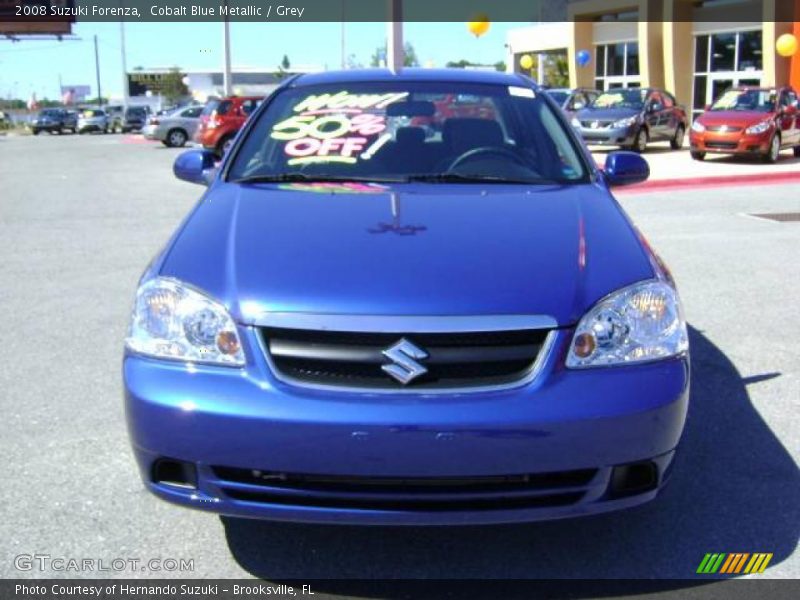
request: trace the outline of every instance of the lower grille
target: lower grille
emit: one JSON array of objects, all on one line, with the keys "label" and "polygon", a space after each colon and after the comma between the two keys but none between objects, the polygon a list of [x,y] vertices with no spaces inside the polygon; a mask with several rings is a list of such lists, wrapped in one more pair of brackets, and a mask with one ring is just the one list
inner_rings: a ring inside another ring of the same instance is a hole
[{"label": "lower grille", "polygon": [[[593,121],[581,121],[582,128],[591,129],[605,129],[609,128],[612,122]],[[595,125],[593,124],[598,123]]]},{"label": "lower grille", "polygon": [[590,469],[538,474],[500,476],[425,478],[333,476],[279,473],[227,467],[212,467],[214,474],[219,479],[216,483],[227,497],[238,501],[295,506],[372,510],[429,511],[501,510],[506,509],[564,506],[578,502],[585,494],[586,488],[597,474],[597,469]]},{"label": "lower grille", "polygon": [[735,142],[711,141],[706,141],[705,145],[707,148],[724,149],[736,149],[739,143]]},{"label": "lower grille", "polygon": [[[548,330],[528,330],[414,334],[343,332],[274,328],[261,328],[261,336],[276,374],[293,382],[341,387],[400,389],[406,387],[417,390],[432,389],[465,388],[509,384],[519,381],[531,372],[547,337]],[[391,375],[384,367],[401,366],[407,355],[391,358],[387,354],[391,348],[404,340],[420,351],[401,371],[413,372],[413,377],[404,384]]]}]

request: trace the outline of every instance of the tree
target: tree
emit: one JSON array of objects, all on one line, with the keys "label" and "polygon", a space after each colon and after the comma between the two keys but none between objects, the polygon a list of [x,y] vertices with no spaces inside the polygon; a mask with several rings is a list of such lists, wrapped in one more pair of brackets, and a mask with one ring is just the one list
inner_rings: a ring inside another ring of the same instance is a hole
[{"label": "tree", "polygon": [[165,99],[168,104],[175,104],[181,99],[189,95],[189,91],[187,87],[183,82],[184,76],[178,67],[173,67],[163,77],[161,81],[161,94]]},{"label": "tree", "polygon": [[281,64],[281,70],[286,71],[290,70],[290,61],[288,57],[288,55],[284,54]]},{"label": "tree", "polygon": [[[404,67],[418,67],[420,64],[415,50],[413,46],[409,41],[404,44]],[[385,42],[382,47],[378,47],[371,57],[370,66],[374,67],[385,66],[388,54],[387,44]]]}]

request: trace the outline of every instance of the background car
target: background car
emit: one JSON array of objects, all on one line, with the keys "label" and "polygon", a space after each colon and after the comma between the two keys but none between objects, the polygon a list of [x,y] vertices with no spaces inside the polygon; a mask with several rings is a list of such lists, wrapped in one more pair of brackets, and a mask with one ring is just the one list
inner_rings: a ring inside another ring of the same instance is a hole
[{"label": "background car", "polygon": [[105,133],[109,133],[109,121],[108,116],[103,109],[95,108],[84,110],[79,116],[77,124],[78,134],[95,131]]},{"label": "background car", "polygon": [[264,97],[258,96],[239,97],[235,96],[219,100],[210,100],[203,112],[201,120],[194,139],[205,148],[214,151],[217,156],[222,157],[230,146],[236,134],[246,121],[248,117],[262,101]]},{"label": "background car", "polygon": [[107,105],[104,109],[108,115],[109,123],[109,129],[113,132],[121,132],[124,119],[124,105]]},{"label": "background car", "polygon": [[684,108],[678,104],[672,95],[664,90],[651,88],[609,89],[600,95],[589,106],[578,111],[572,120],[572,124],[588,144],[622,146],[641,153],[645,151],[648,143],[658,141],[669,141],[672,148],[677,149],[682,147],[688,124],[687,114]]},{"label": "background car", "polygon": [[123,133],[127,133],[133,131],[141,131],[144,127],[147,121],[148,115],[148,111],[146,107],[140,106],[129,106],[125,111],[124,117],[121,128]]},{"label": "background car", "polygon": [[576,112],[590,105],[601,92],[597,90],[586,88],[576,88],[572,89],[566,88],[548,88],[543,91],[554,100],[570,118],[574,117]]},{"label": "background car", "polygon": [[167,115],[151,117],[142,132],[147,139],[158,140],[168,147],[180,147],[185,145],[187,141],[193,138],[200,123],[200,116],[204,107],[200,105],[180,108]]},{"label": "background car", "polygon": [[800,157],[800,115],[797,92],[789,86],[781,88],[755,87],[738,87],[726,91],[700,116],[693,122],[690,133],[691,155],[695,160],[703,160],[707,152],[726,154],[760,156],[765,162],[775,162],[782,148],[793,148],[795,157]]},{"label": "background car", "polygon": [[77,120],[75,114],[64,109],[58,108],[48,108],[40,111],[37,116],[31,122],[31,132],[36,135],[43,131],[47,131],[51,133],[62,133],[65,129],[75,133],[77,126]]}]

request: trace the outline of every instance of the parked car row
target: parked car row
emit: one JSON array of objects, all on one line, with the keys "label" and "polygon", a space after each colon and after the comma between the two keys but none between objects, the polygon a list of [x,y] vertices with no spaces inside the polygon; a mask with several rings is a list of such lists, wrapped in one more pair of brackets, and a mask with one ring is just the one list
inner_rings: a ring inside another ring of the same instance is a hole
[{"label": "parked car row", "polygon": [[55,133],[59,134],[67,131],[80,134],[90,132],[112,133],[116,132],[127,133],[133,131],[141,131],[146,123],[150,109],[145,106],[132,106],[125,108],[121,106],[108,106],[103,108],[91,107],[80,109],[50,108],[41,110],[29,125],[31,131],[35,136],[42,132]]},{"label": "parked car row", "polygon": [[549,89],[545,92],[562,107],[575,128],[589,145],[618,146],[645,153],[649,142],[668,141],[673,149],[683,148],[685,135],[689,130],[691,157],[702,161],[708,153],[758,156],[767,162],[775,162],[781,150],[792,148],[795,156],[800,157],[800,113],[797,93],[790,87],[761,87],[741,86],[727,90],[695,120],[690,127],[687,112],[667,90],[655,88],[619,88],[600,92],[583,89]]}]

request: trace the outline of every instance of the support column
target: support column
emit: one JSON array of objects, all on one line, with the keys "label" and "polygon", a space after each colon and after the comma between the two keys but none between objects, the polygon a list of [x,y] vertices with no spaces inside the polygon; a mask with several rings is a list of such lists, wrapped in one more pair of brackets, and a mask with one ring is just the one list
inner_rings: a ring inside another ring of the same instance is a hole
[{"label": "support column", "polygon": [[693,80],[694,70],[693,53],[694,45],[692,17],[693,13],[692,0],[664,0],[663,41],[663,55],[664,87],[675,96],[678,102],[690,110],[693,98]]}]

